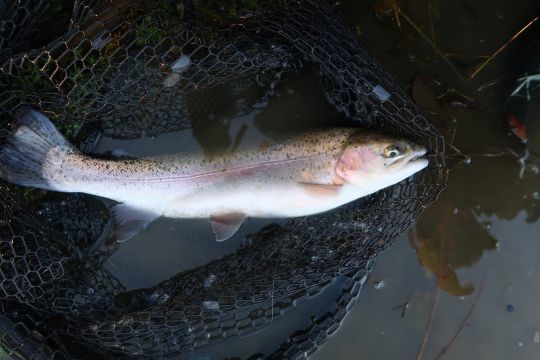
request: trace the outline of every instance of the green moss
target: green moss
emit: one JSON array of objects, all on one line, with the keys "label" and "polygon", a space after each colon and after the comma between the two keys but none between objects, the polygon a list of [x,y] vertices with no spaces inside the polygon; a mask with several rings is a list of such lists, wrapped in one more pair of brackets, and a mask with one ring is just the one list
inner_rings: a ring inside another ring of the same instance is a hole
[{"label": "green moss", "polygon": [[361,29],[359,25],[358,24],[355,28],[355,32],[358,38],[361,38],[364,34],[363,30]]},{"label": "green moss", "polygon": [[[82,124],[83,123],[72,118],[70,118],[58,125],[59,132],[60,131],[64,134],[66,138],[70,140],[74,140],[77,134],[77,132]],[[68,113],[70,111],[75,111],[75,109],[79,109],[80,107],[73,106],[73,108],[67,109]]]},{"label": "green moss", "polygon": [[21,186],[21,194],[25,201],[29,203],[30,204],[34,203],[38,200],[42,198],[46,193],[46,192],[40,189],[34,188],[22,188]]},{"label": "green moss", "polygon": [[249,10],[256,10],[261,8],[261,5],[259,1],[257,0],[245,0],[244,3],[245,8]]},{"label": "green moss", "polygon": [[199,9],[202,9],[202,12],[214,17],[224,20],[231,20],[239,17],[248,15],[263,9],[264,2],[260,0],[211,0],[201,1]]},{"label": "green moss", "polygon": [[104,83],[100,75],[106,71],[108,65],[106,61],[101,61],[95,53],[87,53],[85,49],[81,47],[73,50],[75,61],[67,70],[67,76],[72,79],[74,84],[67,94],[68,102],[64,107],[65,118],[57,124],[58,129],[70,140],[74,140],[83,121],[92,110],[95,99],[99,94]]},{"label": "green moss", "polygon": [[39,66],[35,63],[30,62],[28,66],[19,74],[15,76],[11,79],[11,89],[20,91],[24,93],[36,93],[49,92],[55,90],[50,80],[45,76],[44,77],[44,72],[50,70],[47,68],[42,70]]},{"label": "green moss", "polygon": [[155,45],[166,35],[164,30],[160,27],[158,22],[153,16],[147,15],[136,23],[135,27],[136,35],[136,44],[139,46],[150,45]]},{"label": "green moss", "polygon": [[41,189],[35,188],[24,187],[15,185],[9,185],[9,192],[15,201],[15,204],[18,204],[22,209],[31,210],[35,209],[38,205],[48,193],[47,191]]}]

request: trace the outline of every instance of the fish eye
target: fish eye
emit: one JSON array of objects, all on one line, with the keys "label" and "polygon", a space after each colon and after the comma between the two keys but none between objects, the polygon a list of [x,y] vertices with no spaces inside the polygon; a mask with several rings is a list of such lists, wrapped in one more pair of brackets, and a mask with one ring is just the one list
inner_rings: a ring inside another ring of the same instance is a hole
[{"label": "fish eye", "polygon": [[400,147],[396,145],[389,145],[384,151],[384,157],[389,158],[394,158],[402,154]]}]

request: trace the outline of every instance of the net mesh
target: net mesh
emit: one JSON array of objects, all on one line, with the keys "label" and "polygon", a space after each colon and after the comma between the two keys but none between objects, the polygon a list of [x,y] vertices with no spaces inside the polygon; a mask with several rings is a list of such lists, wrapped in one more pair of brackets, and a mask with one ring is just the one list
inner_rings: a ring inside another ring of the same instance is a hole
[{"label": "net mesh", "polygon": [[[326,214],[289,220],[284,226],[267,226],[249,238],[249,244],[220,259],[181,273],[151,288],[127,291],[103,264],[119,247],[108,236],[111,225],[107,208],[91,196],[52,193],[0,183],[0,294],[3,310],[0,320],[0,344],[16,358],[71,358],[81,351],[98,355],[172,357],[270,327],[275,320],[319,295],[339,278],[348,279],[338,298],[333,300],[325,314],[312,318],[308,327],[283,337],[283,344],[272,354],[255,354],[251,357],[302,358],[316,350],[337,328],[357,296],[377,255],[391,244],[435,198],[445,184],[444,141],[392,79],[366,51],[327,2],[306,0],[137,1],[22,1],[0,1],[0,121],[4,139],[14,112],[22,106],[30,106],[48,115],[65,135],[87,153],[93,150],[100,134],[121,138],[133,138],[190,128],[195,129],[227,121],[227,114],[236,116],[265,105],[283,75],[309,65],[319,74],[321,87],[328,102],[351,121],[366,127],[404,135],[425,145],[431,154],[429,169],[404,182]],[[45,19],[56,19],[54,27]]]}]

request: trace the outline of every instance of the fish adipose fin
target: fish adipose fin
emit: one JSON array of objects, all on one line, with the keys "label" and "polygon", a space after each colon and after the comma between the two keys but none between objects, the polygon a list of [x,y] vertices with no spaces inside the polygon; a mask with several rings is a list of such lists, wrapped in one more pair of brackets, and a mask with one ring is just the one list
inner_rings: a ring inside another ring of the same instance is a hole
[{"label": "fish adipose fin", "polygon": [[116,204],[111,209],[113,217],[117,239],[118,242],[122,242],[128,240],[146,228],[149,224],[160,216],[160,215],[150,211],[137,209],[125,204]]},{"label": "fish adipose fin", "polygon": [[311,183],[299,182],[301,183],[298,183],[303,189],[310,193],[314,195],[335,195],[342,189],[342,185],[327,184],[323,184]]},{"label": "fish adipose fin", "polygon": [[211,217],[212,228],[216,238],[216,241],[224,241],[232,237],[237,231],[245,220],[247,215],[236,213],[232,214],[228,214]]},{"label": "fish adipose fin", "polygon": [[[60,133],[46,116],[36,111],[29,109],[19,110],[16,116],[14,129],[4,145],[0,151],[0,177],[12,183],[20,185],[40,188],[49,190],[53,188],[44,177],[42,169],[46,166],[49,161],[56,161],[69,151],[77,151]],[[49,155],[49,152],[55,150],[54,156]]]}]

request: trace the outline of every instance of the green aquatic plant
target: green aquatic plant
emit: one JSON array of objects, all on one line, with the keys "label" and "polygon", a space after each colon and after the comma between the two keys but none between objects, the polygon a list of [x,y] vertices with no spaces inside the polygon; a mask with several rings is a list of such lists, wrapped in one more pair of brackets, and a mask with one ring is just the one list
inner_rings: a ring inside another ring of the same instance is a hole
[{"label": "green aquatic plant", "polygon": [[136,45],[140,46],[149,45],[155,45],[166,35],[164,30],[159,26],[157,19],[149,15],[147,15],[137,22],[135,26],[136,41]]},{"label": "green aquatic plant", "polygon": [[57,124],[58,128],[68,139],[73,140],[77,135],[79,130],[83,124],[83,121],[92,110],[96,98],[99,94],[104,84],[101,74],[107,70],[108,66],[107,62],[100,58],[98,53],[93,50],[89,52],[81,46],[72,50],[75,60],[66,70],[67,75],[73,85],[68,89],[67,94],[68,102],[62,107],[66,117]]},{"label": "green aquatic plant", "polygon": [[46,193],[45,191],[37,188],[23,187],[17,187],[19,190],[21,194],[23,199],[29,204],[35,204],[37,200],[41,199]]},{"label": "green aquatic plant", "polygon": [[45,65],[45,68],[40,68],[37,62],[28,62],[28,65],[22,69],[20,73],[9,78],[10,82],[9,86],[16,91],[21,91],[25,93],[36,93],[49,92],[54,90],[54,86],[48,77],[43,74],[50,70],[51,64]]}]

